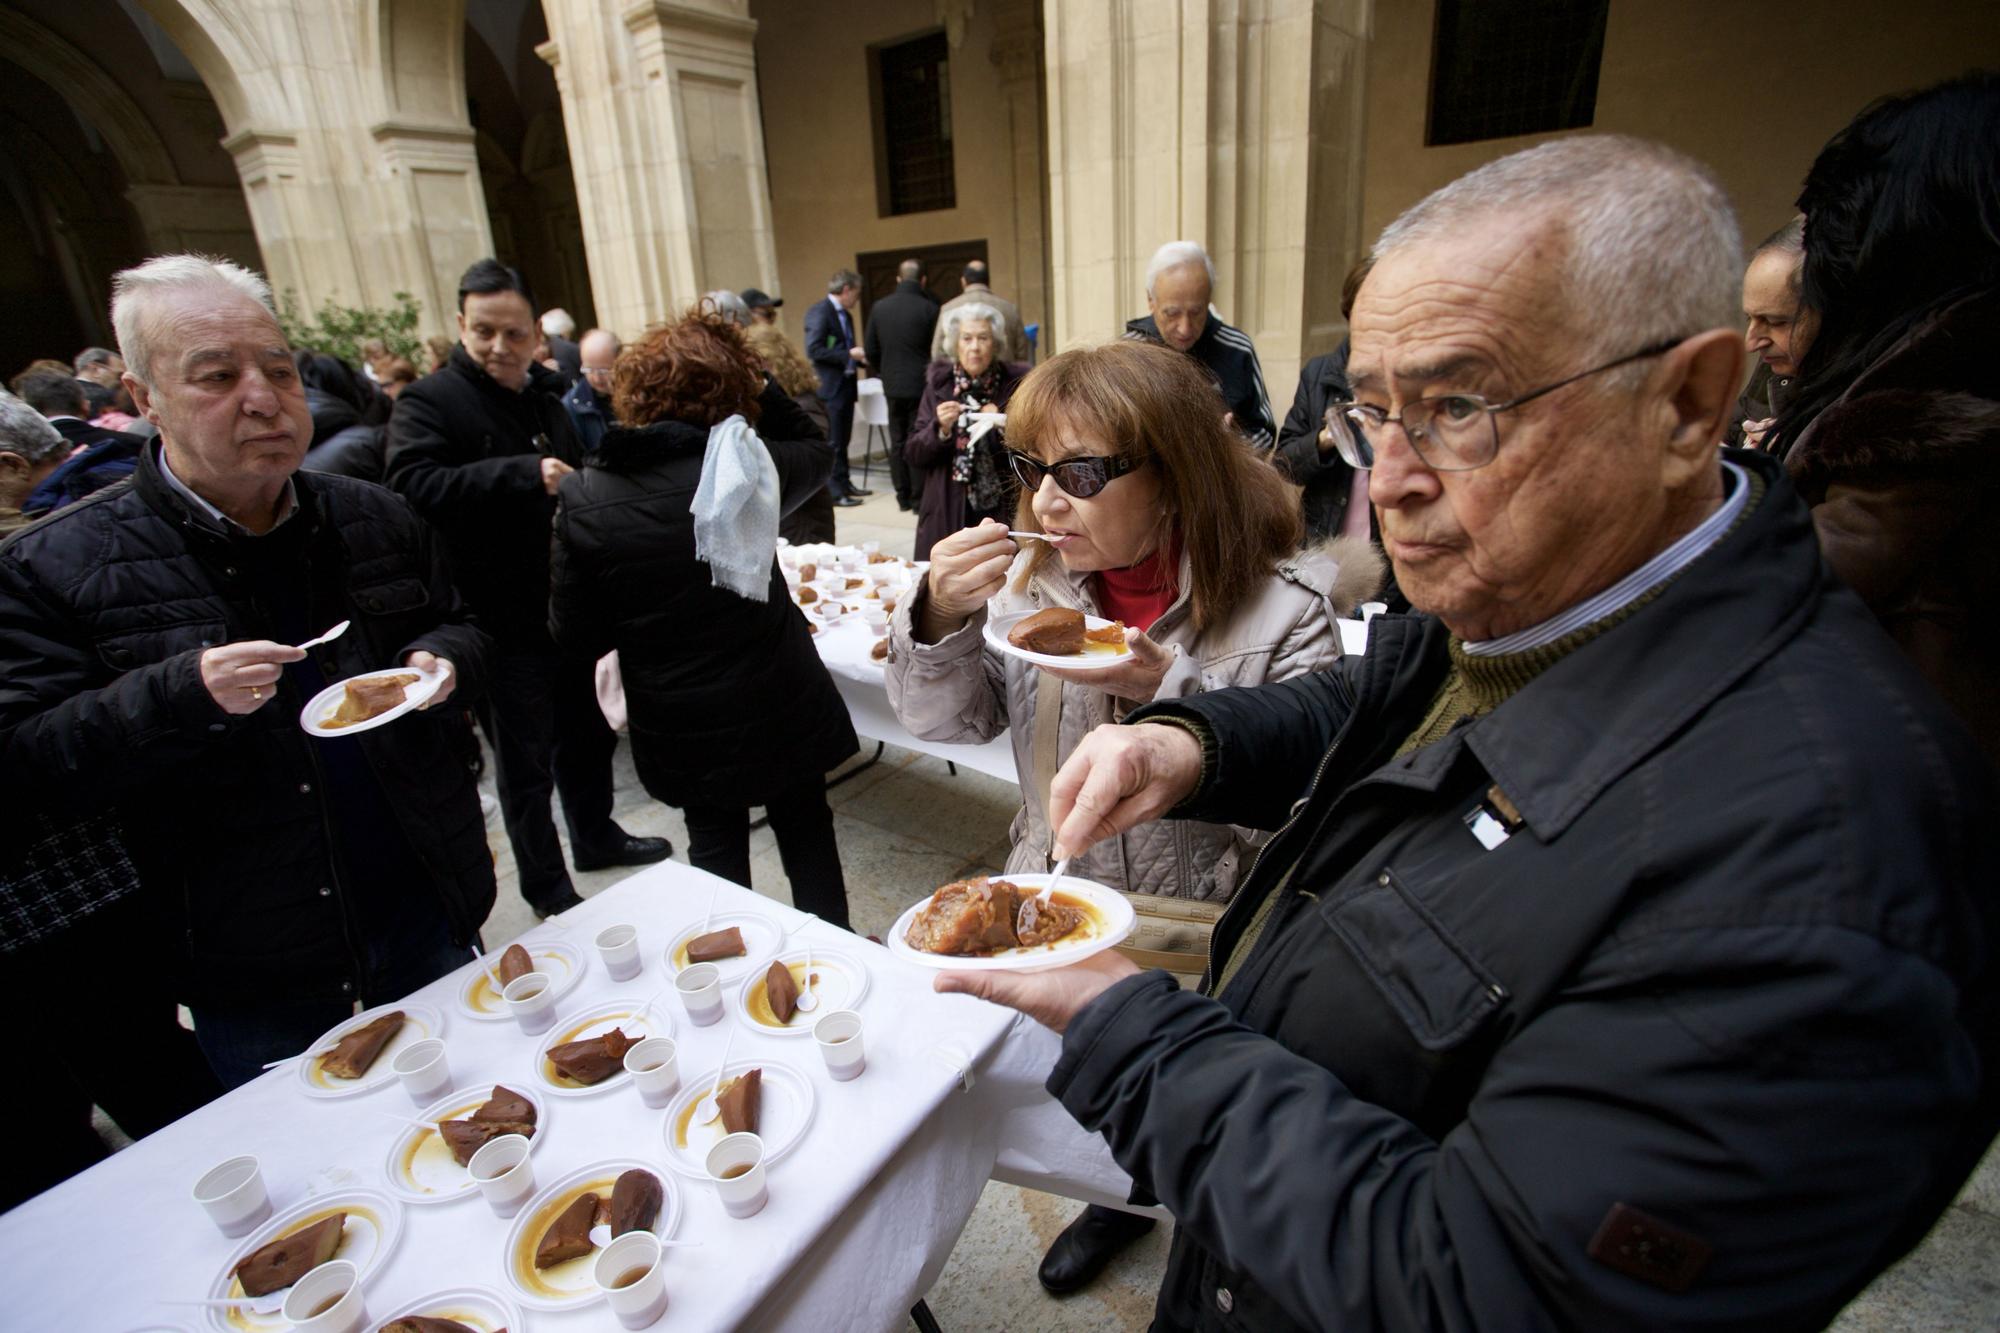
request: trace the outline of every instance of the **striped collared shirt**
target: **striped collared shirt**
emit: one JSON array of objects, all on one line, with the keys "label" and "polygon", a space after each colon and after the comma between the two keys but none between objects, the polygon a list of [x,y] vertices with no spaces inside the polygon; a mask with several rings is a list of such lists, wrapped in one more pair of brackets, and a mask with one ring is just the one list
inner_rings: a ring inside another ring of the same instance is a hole
[{"label": "striped collared shirt", "polygon": [[1620,610],[1650,590],[1664,584],[1713,546],[1738,518],[1749,501],[1749,476],[1739,465],[1724,460],[1725,500],[1711,516],[1650,560],[1613,585],[1541,623],[1497,639],[1462,644],[1467,656],[1485,657],[1522,652],[1547,645]]}]

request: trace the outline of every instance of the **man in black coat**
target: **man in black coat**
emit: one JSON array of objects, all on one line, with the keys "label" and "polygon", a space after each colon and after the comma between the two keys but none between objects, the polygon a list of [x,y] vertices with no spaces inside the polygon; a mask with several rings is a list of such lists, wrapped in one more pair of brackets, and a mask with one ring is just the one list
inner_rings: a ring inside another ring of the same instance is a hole
[{"label": "man in black coat", "polygon": [[853,507],[873,491],[857,487],[852,478],[848,450],[851,438],[859,372],[866,350],[856,341],[853,314],[859,300],[860,278],[850,270],[842,269],[829,278],[827,298],[808,307],[804,319],[805,349],[819,379],[818,395],[827,410],[829,442],[833,452],[828,488],[837,507]]},{"label": "man in black coat", "polygon": [[[117,275],[113,311],[136,403],[159,428],[132,480],[100,492],[0,544],[0,799],[71,818],[108,809],[118,814],[150,914],[151,951],[175,996],[191,1008],[203,1053],[227,1085],[256,1077],[265,1061],[297,1053],[361,1003],[392,1001],[463,963],[496,892],[471,765],[475,757],[459,693],[482,682],[492,646],[460,604],[429,529],[392,495],[370,484],[298,471],[312,429],[300,382],[262,279],[231,264],[170,255]],[[442,678],[421,709],[354,736],[309,736],[301,727],[301,709],[331,683],[388,667]],[[293,647],[346,619],[347,633],[309,653]]]},{"label": "man in black coat", "polygon": [[1053,782],[1054,856],[1162,814],[1277,830],[1214,932],[1203,995],[1107,953],[1067,970],[943,978],[1024,1009],[1066,1035],[1048,1089],[1178,1221],[1156,1329],[1820,1328],[1946,1208],[2000,1124],[2000,950],[1991,772],[1972,740],[1823,563],[1808,513],[1772,458],[1716,448],[1744,356],[1732,301],[1739,240],[1724,193],[1700,167],[1656,144],[1597,135],[1556,141],[1492,163],[1421,203],[1385,231],[1354,310],[1350,378],[1367,423],[1349,461],[1368,468],[1386,545],[1417,616],[1376,618],[1366,655],[1291,682],[1157,703],[1087,737]]},{"label": "man in black coat", "polygon": [[43,515],[130,476],[134,469],[142,442],[140,437],[94,425],[86,417],[85,381],[51,371],[27,374],[20,381],[20,397],[48,419],[65,439],[81,449],[34,489],[22,504],[23,512],[32,517]]},{"label": "man in black coat", "polygon": [[489,259],[468,268],[460,288],[459,339],[444,367],[401,392],[389,425],[388,483],[440,531],[459,586],[500,649],[478,715],[495,753],[499,799],[525,898],[540,916],[561,912],[578,902],[552,818],[551,793],[560,793],[578,870],[654,862],[672,854],[666,839],[632,837],[612,821],[612,757],[617,741],[596,706],[591,663],[561,656],[548,634],[549,546],[557,483],[581,461],[574,429],[560,400],[561,378],[531,360],[537,337],[529,298],[519,274]]},{"label": "man in black coat", "polygon": [[931,338],[939,307],[922,285],[923,269],[918,259],[905,259],[899,267],[896,291],[873,305],[864,338],[867,362],[879,372],[888,409],[890,470],[900,510],[914,511],[916,501],[903,446],[925,386],[925,373],[930,360]]}]

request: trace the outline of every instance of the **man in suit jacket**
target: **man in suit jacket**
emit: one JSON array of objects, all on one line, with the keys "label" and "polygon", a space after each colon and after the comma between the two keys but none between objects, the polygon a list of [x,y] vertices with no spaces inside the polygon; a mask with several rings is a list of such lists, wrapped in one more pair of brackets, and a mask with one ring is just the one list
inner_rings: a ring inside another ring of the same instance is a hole
[{"label": "man in suit jacket", "polygon": [[855,410],[859,370],[866,353],[855,337],[854,311],[859,299],[860,277],[851,270],[841,269],[828,280],[828,297],[807,310],[804,323],[807,356],[813,363],[819,379],[818,397],[826,406],[834,458],[827,484],[836,505],[851,508],[872,492],[855,486],[851,476],[848,450]]},{"label": "man in suit jacket", "polygon": [[82,380],[54,371],[31,372],[19,381],[20,397],[44,416],[75,449],[69,457],[31,492],[22,503],[22,511],[31,517],[39,517],[132,475],[143,440],[137,436],[96,426],[84,418],[88,410]]},{"label": "man in suit jacket", "polygon": [[913,258],[900,263],[896,291],[873,306],[865,335],[866,358],[880,373],[888,412],[890,436],[890,469],[900,510],[910,513],[917,505],[902,447],[924,389],[938,307],[922,285],[923,271],[920,261]]},{"label": "man in suit jacket", "polygon": [[974,261],[965,265],[961,275],[961,294],[944,303],[937,313],[930,354],[932,360],[950,358],[957,350],[946,345],[948,316],[955,307],[975,301],[992,307],[1001,314],[1006,325],[1004,337],[996,348],[996,359],[1032,365],[1035,348],[1028,338],[1017,307],[1014,303],[993,293],[989,285],[990,271],[985,261]]}]

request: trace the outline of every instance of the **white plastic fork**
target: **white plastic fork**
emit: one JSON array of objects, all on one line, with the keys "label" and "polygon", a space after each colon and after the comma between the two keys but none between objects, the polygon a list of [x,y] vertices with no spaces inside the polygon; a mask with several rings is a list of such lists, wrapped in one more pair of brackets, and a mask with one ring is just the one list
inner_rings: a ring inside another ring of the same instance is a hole
[{"label": "white plastic fork", "polygon": [[720,1111],[717,1096],[726,1076],[726,1071],[736,1031],[733,1025],[725,1044],[722,1061],[719,1067],[715,1083],[709,1094],[705,1095],[696,1106],[695,1117],[697,1123],[704,1124],[711,1123],[719,1117]]}]

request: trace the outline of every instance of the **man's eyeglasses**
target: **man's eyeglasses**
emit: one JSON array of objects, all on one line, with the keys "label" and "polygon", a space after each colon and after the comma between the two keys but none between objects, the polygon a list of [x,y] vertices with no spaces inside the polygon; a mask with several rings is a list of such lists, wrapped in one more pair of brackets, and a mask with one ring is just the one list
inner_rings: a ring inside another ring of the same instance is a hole
[{"label": "man's eyeglasses", "polygon": [[1073,498],[1086,499],[1096,496],[1112,481],[1143,466],[1146,458],[1130,459],[1119,456],[1073,457],[1051,464],[1045,464],[1025,454],[1010,450],[1009,457],[1015,476],[1026,491],[1033,492],[1038,490],[1045,475],[1053,475],[1059,488]]},{"label": "man's eyeglasses", "polygon": [[1327,425],[1333,429],[1337,412],[1353,422],[1357,430],[1332,429],[1334,444],[1344,461],[1357,470],[1372,470],[1376,451],[1386,439],[1391,423],[1400,426],[1420,459],[1433,471],[1465,471],[1485,466],[1496,456],[1499,442],[1495,414],[1513,409],[1584,378],[1671,350],[1685,339],[1675,337],[1494,405],[1478,394],[1456,394],[1422,398],[1406,403],[1397,415],[1370,403],[1336,402],[1327,409]]}]

